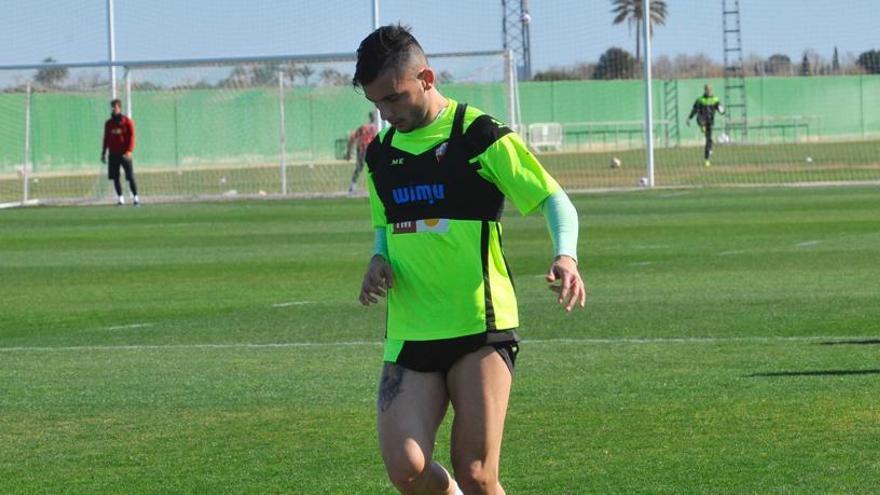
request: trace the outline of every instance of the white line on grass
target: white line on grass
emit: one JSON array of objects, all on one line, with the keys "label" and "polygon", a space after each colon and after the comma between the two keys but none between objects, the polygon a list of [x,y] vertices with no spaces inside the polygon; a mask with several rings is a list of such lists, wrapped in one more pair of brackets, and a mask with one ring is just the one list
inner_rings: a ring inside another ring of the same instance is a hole
[{"label": "white line on grass", "polygon": [[742,250],[734,250],[730,251],[725,251],[718,253],[718,256],[728,256],[746,253],[746,251]]},{"label": "white line on grass", "polygon": [[133,323],[135,324],[123,325],[113,326],[107,327],[107,330],[116,330],[131,329],[149,327],[155,325],[152,323]]},{"label": "white line on grass", "polygon": [[874,336],[769,336],[765,337],[759,336],[745,336],[741,337],[687,337],[677,338],[673,337],[665,338],[595,338],[573,339],[564,338],[550,339],[538,339],[532,340],[524,339],[522,343],[550,344],[554,343],[617,344],[644,344],[685,343],[714,343],[737,342],[779,342],[818,341],[841,342],[852,340],[865,340],[878,338]]},{"label": "white line on grass", "polygon": [[[523,339],[522,344],[676,344],[680,343],[689,344],[748,342],[807,342],[818,341],[841,342],[852,340],[864,340],[880,338],[878,335],[859,336],[774,336],[712,337],[654,338],[587,338]],[[42,347],[38,346],[0,347],[0,352],[26,352],[128,350],[204,349],[249,349],[282,348],[341,347],[364,346],[382,346],[382,341],[347,341],[345,342],[311,342],[196,344],[138,345],[77,346]]]},{"label": "white line on grass", "polygon": [[823,241],[819,240],[812,240],[814,241],[809,241],[798,243],[796,246],[800,248],[811,247],[815,246],[821,243]]},{"label": "white line on grass", "polygon": [[291,302],[287,302],[272,304],[272,307],[276,307],[276,308],[293,306],[300,305],[312,304],[315,302],[311,301],[289,301]]},{"label": "white line on grass", "polygon": [[256,349],[269,348],[297,348],[322,347],[369,346],[379,346],[383,342],[361,341],[352,341],[348,342],[299,342],[277,343],[239,343],[217,344],[199,344],[133,345],[85,346],[70,346],[48,347],[31,346],[11,347],[0,347],[0,352],[53,351],[67,351],[136,350],[197,349],[243,349],[252,348]]},{"label": "white line on grass", "polygon": [[655,264],[653,263],[655,262],[647,261],[644,261],[640,262],[636,262],[630,263],[626,266],[634,267],[647,266]]}]

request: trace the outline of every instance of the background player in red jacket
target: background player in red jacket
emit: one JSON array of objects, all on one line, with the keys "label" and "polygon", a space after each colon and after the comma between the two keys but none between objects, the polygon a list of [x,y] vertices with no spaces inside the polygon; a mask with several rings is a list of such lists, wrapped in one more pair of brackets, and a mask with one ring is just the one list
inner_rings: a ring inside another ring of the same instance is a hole
[{"label": "background player in red jacket", "polygon": [[[117,197],[117,205],[124,205],[124,200],[119,175],[120,166],[124,169],[134,206],[140,205],[133,169],[132,155],[135,145],[135,128],[132,120],[122,114],[122,105],[119,99],[111,100],[112,116],[105,122],[101,159],[102,163],[108,163],[108,179],[113,181]],[[105,160],[109,150],[109,161]]]},{"label": "background player in red jacket", "polygon": [[373,140],[378,132],[378,128],[375,122],[375,114],[371,111],[368,115],[369,122],[362,125],[352,132],[348,141],[347,154],[346,159],[350,161],[352,148],[355,147],[356,151],[356,165],[351,180],[348,192],[352,195],[356,190],[358,177],[364,167],[366,149]]}]

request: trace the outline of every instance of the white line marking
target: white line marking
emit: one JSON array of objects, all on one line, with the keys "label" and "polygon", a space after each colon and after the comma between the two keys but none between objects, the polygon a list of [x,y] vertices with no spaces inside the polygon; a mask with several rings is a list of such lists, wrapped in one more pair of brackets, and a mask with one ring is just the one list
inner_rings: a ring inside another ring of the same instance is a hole
[{"label": "white line marking", "polygon": [[821,240],[813,240],[815,241],[810,241],[798,243],[796,246],[801,248],[808,247],[816,246],[822,242]]},{"label": "white line marking", "polygon": [[149,327],[155,325],[152,323],[134,323],[136,324],[123,325],[107,327],[107,330],[114,330],[131,329]]},{"label": "white line marking", "polygon": [[276,307],[276,308],[293,306],[300,305],[312,304],[315,302],[311,301],[289,301],[291,302],[277,303],[272,305],[272,307]]},{"label": "white line marking", "polygon": [[627,266],[635,267],[653,265],[654,263],[655,262],[647,261],[643,261],[641,262],[636,262],[628,264]]},{"label": "white line marking", "polygon": [[[524,339],[521,343],[528,344],[688,344],[752,342],[807,342],[818,341],[841,342],[852,340],[880,339],[880,335],[861,335],[859,336],[771,336],[717,337],[651,338],[587,338],[577,339],[567,338],[545,339]],[[284,348],[337,347],[366,346],[382,346],[382,341],[348,341],[346,342],[315,342],[259,343],[198,344],[139,345],[91,346],[71,346],[49,347],[30,346],[12,347],[0,347],[0,352],[86,351],[143,350],[210,349],[261,349]]]},{"label": "white line marking", "polygon": [[329,342],[325,343],[317,342],[264,343],[263,344],[247,343],[212,344],[179,344],[157,345],[127,345],[105,346],[90,346],[30,347],[25,346],[19,347],[0,347],[0,352],[31,351],[72,351],[131,350],[136,351],[145,350],[208,349],[237,349],[290,348],[327,347],[362,346],[380,346],[383,342],[355,341],[349,342]]},{"label": "white line marking", "polygon": [[732,251],[726,251],[719,253],[718,252],[718,256],[728,256],[746,253],[746,251],[742,250],[734,250]]},{"label": "white line marking", "polygon": [[851,336],[770,336],[765,337],[759,336],[745,336],[741,337],[719,337],[645,338],[595,338],[573,339],[562,338],[554,339],[538,339],[532,340],[524,339],[523,343],[549,344],[556,343],[616,344],[649,344],[680,343],[711,343],[744,342],[783,342],[822,341],[843,342],[851,340],[866,340],[878,338],[870,336],[865,337]]}]

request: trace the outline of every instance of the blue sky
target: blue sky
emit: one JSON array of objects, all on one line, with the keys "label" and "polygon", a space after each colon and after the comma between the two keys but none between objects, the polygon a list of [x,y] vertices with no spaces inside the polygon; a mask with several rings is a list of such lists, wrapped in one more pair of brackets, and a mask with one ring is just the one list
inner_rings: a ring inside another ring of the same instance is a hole
[{"label": "blue sky", "polygon": [[[352,52],[371,27],[372,0],[116,0],[117,59],[122,60]],[[880,48],[876,24],[880,16],[880,0],[848,0],[844,3],[821,0],[740,0],[743,16],[744,52],[765,56],[779,52],[798,60],[805,49],[812,49],[828,58],[837,45],[842,55]],[[106,0],[5,0],[0,19],[0,65],[38,63],[48,55],[65,62],[92,62],[106,59]],[[532,26],[532,62],[535,70],[582,61],[593,61],[612,44],[633,51],[634,35],[624,26],[611,26],[610,0],[531,0]],[[380,0],[382,23],[401,21],[411,25],[428,52],[496,49],[501,47],[501,0],[449,0],[431,3],[414,0]],[[692,54],[702,52],[717,60],[721,60],[721,0],[669,0],[669,23],[655,31],[654,55]]]}]

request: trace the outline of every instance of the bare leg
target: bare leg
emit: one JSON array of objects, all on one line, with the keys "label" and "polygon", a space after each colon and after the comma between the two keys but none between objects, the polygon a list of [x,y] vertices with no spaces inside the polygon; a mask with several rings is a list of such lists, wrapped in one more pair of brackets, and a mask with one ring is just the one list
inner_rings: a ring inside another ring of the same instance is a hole
[{"label": "bare leg", "polygon": [[380,448],[389,478],[401,494],[453,495],[455,484],[445,469],[432,460],[433,451],[436,434],[445,414],[448,403],[446,387],[441,373],[423,373],[412,371],[391,363],[384,363],[377,404],[377,418]]},{"label": "bare leg", "polygon": [[496,495],[505,493],[499,481],[500,450],[512,379],[511,374],[504,361],[493,347],[487,346],[460,359],[452,368],[447,377],[447,383],[455,414],[452,432],[452,460],[456,479],[465,494],[489,494]]}]

